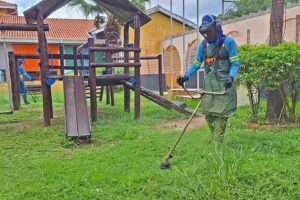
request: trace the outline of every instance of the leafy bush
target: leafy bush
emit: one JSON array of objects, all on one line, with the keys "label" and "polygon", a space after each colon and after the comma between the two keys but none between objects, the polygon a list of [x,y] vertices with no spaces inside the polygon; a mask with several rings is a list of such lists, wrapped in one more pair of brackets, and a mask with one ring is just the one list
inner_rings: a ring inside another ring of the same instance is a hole
[{"label": "leafy bush", "polygon": [[296,107],[298,92],[300,84],[300,45],[293,43],[284,43],[275,47],[271,47],[267,45],[248,45],[240,46],[239,49],[241,64],[239,76],[239,80],[246,88],[248,92],[249,100],[251,107],[251,113],[253,118],[257,118],[260,105],[260,95],[263,89],[276,90],[283,86],[285,90],[281,95],[285,103],[285,108],[282,110],[287,112],[282,114],[288,119],[295,120],[296,116]]}]

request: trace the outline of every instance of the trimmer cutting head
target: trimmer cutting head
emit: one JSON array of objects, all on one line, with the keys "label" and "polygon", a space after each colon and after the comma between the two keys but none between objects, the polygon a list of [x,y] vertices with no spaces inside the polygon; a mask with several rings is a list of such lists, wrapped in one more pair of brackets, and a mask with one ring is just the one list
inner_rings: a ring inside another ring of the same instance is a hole
[{"label": "trimmer cutting head", "polygon": [[160,166],[160,169],[169,169],[170,167],[170,163],[168,162],[162,162]]}]

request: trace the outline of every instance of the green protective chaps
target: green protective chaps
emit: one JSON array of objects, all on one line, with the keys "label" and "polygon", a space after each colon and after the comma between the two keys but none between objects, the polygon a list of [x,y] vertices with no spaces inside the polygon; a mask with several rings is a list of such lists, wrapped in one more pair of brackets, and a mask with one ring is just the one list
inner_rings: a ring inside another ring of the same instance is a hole
[{"label": "green protective chaps", "polygon": [[211,132],[211,139],[213,142],[217,142],[221,143],[223,142],[226,129],[227,121],[228,121],[228,117],[209,116],[208,116],[209,115],[205,116],[207,123]]},{"label": "green protective chaps", "polygon": [[[234,115],[236,111],[237,107],[237,93],[235,84],[233,83],[232,87],[227,90],[225,95],[204,95],[202,102],[202,112],[205,116],[210,130],[212,135],[212,141],[222,143],[223,141],[227,123],[229,117]],[[225,90],[224,85],[226,79],[229,75],[231,64],[229,60],[229,56],[227,51],[224,46],[219,46],[211,44],[206,46],[206,58],[216,58],[215,62],[209,64],[205,62],[205,67],[204,90],[214,92],[222,92]]]},{"label": "green protective chaps", "polygon": [[[204,90],[214,92],[222,92],[225,90],[224,85],[226,79],[229,75],[231,64],[229,60],[228,52],[224,46],[221,47],[211,44],[206,47],[206,57],[214,57],[218,59],[215,62],[209,65],[206,62],[204,67],[205,71],[204,86]],[[233,83],[232,87],[228,89],[225,95],[204,95],[202,102],[202,112],[204,115],[224,117],[229,117],[234,115],[236,111],[237,107],[237,93],[235,84]]]}]

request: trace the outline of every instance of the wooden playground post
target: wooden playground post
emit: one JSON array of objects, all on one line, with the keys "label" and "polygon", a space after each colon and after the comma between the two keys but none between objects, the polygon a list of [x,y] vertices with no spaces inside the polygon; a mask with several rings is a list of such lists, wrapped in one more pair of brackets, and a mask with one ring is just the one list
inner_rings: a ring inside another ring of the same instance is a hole
[{"label": "wooden playground post", "polygon": [[73,57],[74,63],[74,75],[76,75],[77,77],[78,73],[78,67],[77,58],[78,56],[77,51],[77,47],[74,47],[73,50],[74,59]]},{"label": "wooden playground post", "polygon": [[[135,87],[135,119],[139,119],[140,115],[140,102],[141,86],[140,67],[141,66],[133,68],[135,69],[135,73],[136,83],[134,87]],[[137,13],[134,20],[134,47],[136,48],[140,48],[140,30],[141,20],[140,13]],[[134,62],[136,63],[140,63],[140,52],[134,52]]]},{"label": "wooden playground post", "polygon": [[251,41],[251,31],[249,28],[247,31],[247,45],[250,45]]},{"label": "wooden playground post", "polygon": [[[111,93],[110,89],[111,89],[109,85],[107,85],[106,87],[105,85],[106,91],[106,103],[108,106],[111,102],[110,97],[110,91]],[[111,63],[112,65],[111,61],[110,56],[111,58],[111,52],[109,51],[105,51],[105,63]],[[107,67],[106,66],[105,71],[106,76],[107,74],[111,74],[111,71],[109,67]],[[109,48],[109,42],[106,38],[106,47]]]},{"label": "wooden playground post", "polygon": [[20,81],[19,70],[19,66],[16,58],[15,56],[15,60],[14,64],[15,62],[14,70],[16,78],[17,88],[17,93],[18,105],[20,109],[21,107],[21,100],[20,87],[19,83]]},{"label": "wooden playground post", "polygon": [[[89,77],[90,95],[90,100],[91,116],[92,122],[98,121],[97,120],[97,99],[96,82],[96,71],[94,67],[90,66],[89,69]],[[89,63],[94,63],[95,61],[94,51],[90,51],[89,54]],[[88,41],[89,48],[94,47],[95,45],[94,40],[93,38],[89,38]]]},{"label": "wooden playground post", "polygon": [[159,79],[159,92],[160,96],[163,96],[163,84],[162,69],[162,55],[160,55],[162,54],[158,55],[158,63]]},{"label": "wooden playground post", "polygon": [[43,14],[40,8],[36,11],[38,12],[37,17],[38,35],[38,39],[40,51],[40,61],[41,67],[40,65],[41,78],[41,82],[43,97],[43,107],[44,125],[48,127],[51,123],[51,119],[50,121],[51,116],[51,112],[50,103],[51,105],[50,99],[50,97],[51,99],[49,86],[47,86],[46,81],[47,79],[46,74],[48,66],[47,65],[47,61],[45,33],[43,27]]},{"label": "wooden playground post", "polygon": [[60,73],[63,77],[64,73],[64,49],[62,44],[59,45],[60,60],[60,66],[61,68]]},{"label": "wooden playground post", "polygon": [[300,41],[300,15],[297,15],[296,18],[296,40],[295,40],[298,45]]},{"label": "wooden playground post", "polygon": [[[52,118],[54,118],[53,113],[53,108],[52,95],[51,86],[50,86],[47,84],[46,84],[48,89],[49,99],[50,114],[50,118],[54,119]],[[52,52],[50,52],[47,46],[47,41],[46,36],[44,33],[44,37],[46,49],[45,51],[46,53],[46,62],[47,72],[50,72],[49,69],[50,71],[49,66],[49,54],[52,54],[52,58],[53,56]],[[47,78],[47,74],[46,72],[46,76]],[[49,75],[51,75],[50,73]]]},{"label": "wooden playground post", "polygon": [[[124,85],[124,108],[125,112],[130,112],[130,88]],[[130,24],[126,23],[124,25],[124,48],[128,48],[129,40],[129,25]],[[129,52],[124,52],[124,61],[125,63],[129,63],[130,56]],[[124,74],[127,75],[129,74],[129,67],[125,67],[124,70]]]},{"label": "wooden playground post", "polygon": [[19,82],[20,83],[19,68],[18,62],[15,56],[15,66],[14,68],[16,76],[17,89],[18,93],[17,92],[18,96],[18,100],[19,108],[21,108],[21,95],[20,90],[20,86]]},{"label": "wooden playground post", "polygon": [[11,81],[12,95],[13,105],[13,109],[15,110],[19,110],[20,108],[20,101],[19,97],[18,88],[19,83],[17,82],[18,70],[16,68],[15,60],[15,56],[13,52],[9,52],[8,54],[9,58],[9,65]]}]

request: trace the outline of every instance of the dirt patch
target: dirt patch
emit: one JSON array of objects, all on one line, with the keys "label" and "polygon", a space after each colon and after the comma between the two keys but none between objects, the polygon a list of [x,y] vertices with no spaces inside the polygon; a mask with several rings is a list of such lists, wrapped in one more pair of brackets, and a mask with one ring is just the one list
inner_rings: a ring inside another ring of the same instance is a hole
[{"label": "dirt patch", "polygon": [[252,122],[244,122],[243,125],[246,128],[254,129],[267,130],[280,130],[286,128],[300,128],[300,124],[288,124],[284,125],[280,124],[259,124]]},{"label": "dirt patch", "polygon": [[[179,131],[183,130],[188,121],[188,119],[183,120],[175,119],[176,120],[172,120],[164,121],[161,126],[162,131],[164,132],[172,130],[176,130]],[[188,129],[186,130],[191,130],[193,129],[200,128],[206,124],[205,117],[203,116],[199,117],[197,117],[193,118],[193,119],[189,125]]]},{"label": "dirt patch", "polygon": [[[151,104],[148,102],[140,102],[141,107],[148,106]],[[131,104],[131,107],[134,107],[134,102],[131,102],[130,106]]]},{"label": "dirt patch", "polygon": [[27,129],[32,127],[24,122],[23,123],[18,121],[10,121],[12,122],[8,122],[5,124],[0,124],[0,131],[8,131],[12,133],[14,133]]}]

